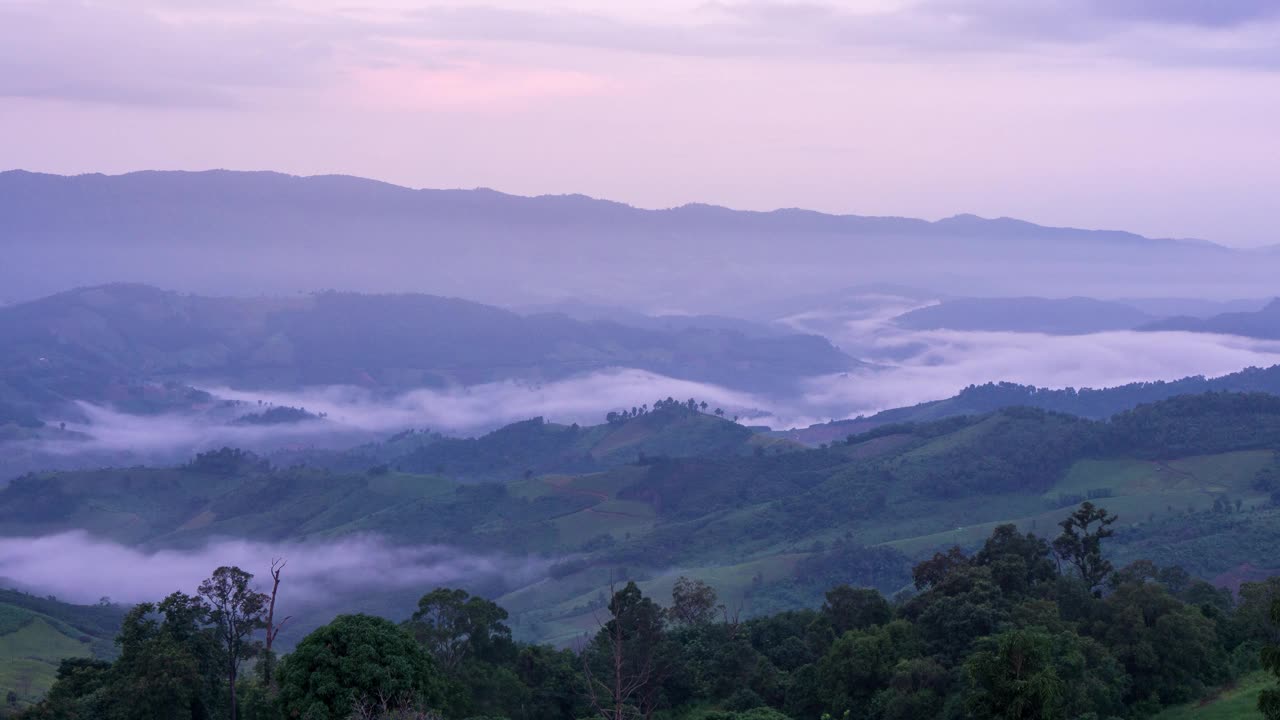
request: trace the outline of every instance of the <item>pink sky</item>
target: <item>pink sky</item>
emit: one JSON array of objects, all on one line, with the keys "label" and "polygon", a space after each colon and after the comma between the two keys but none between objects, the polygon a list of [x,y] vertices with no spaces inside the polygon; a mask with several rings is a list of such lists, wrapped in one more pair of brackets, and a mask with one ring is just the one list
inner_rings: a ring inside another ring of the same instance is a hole
[{"label": "pink sky", "polygon": [[935,218],[965,212],[1076,226],[1121,228],[1156,236],[1200,237],[1238,246],[1277,243],[1273,208],[1280,167],[1280,18],[1269,0],[1205,3],[1182,0],[942,0],[822,3],[687,0],[536,2],[459,2],[252,0],[0,0],[0,166],[65,173],[217,167],[363,175],[415,187],[489,187],[520,194],[579,192],[654,208],[699,201],[753,209],[799,206],[834,212]]}]

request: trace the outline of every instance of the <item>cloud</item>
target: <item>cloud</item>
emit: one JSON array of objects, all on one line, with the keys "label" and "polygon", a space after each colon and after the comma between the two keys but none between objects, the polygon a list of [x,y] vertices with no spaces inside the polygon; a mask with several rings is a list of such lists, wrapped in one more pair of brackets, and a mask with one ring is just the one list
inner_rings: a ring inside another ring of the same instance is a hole
[{"label": "cloud", "polygon": [[159,13],[134,3],[103,4],[86,0],[54,0],[50,2],[19,1],[0,4],[0,96],[159,106],[198,107],[234,106],[241,103],[243,91],[316,85],[331,68],[330,60],[342,26],[320,24],[295,14],[285,21],[256,16],[247,21],[220,15],[192,16]]},{"label": "cloud", "polygon": [[255,581],[261,590],[271,559],[280,558],[287,560],[283,586],[291,606],[328,603],[339,596],[421,588],[424,592],[439,585],[475,587],[479,585],[523,586],[544,576],[550,560],[474,554],[443,546],[395,546],[373,535],[333,541],[268,543],[243,540],[221,540],[190,550],[143,550],[92,537],[84,531],[75,531],[39,537],[0,538],[0,577],[73,602],[93,602],[104,596],[128,603],[157,600],[177,590],[193,594],[201,581],[222,565],[235,565],[258,576]]},{"label": "cloud", "polygon": [[[389,396],[353,386],[328,386],[286,391],[205,388],[217,396],[257,407],[257,403],[306,408],[326,419],[274,425],[231,425],[227,416],[194,414],[133,415],[82,403],[87,422],[67,424],[87,439],[42,444],[44,453],[100,458],[109,453],[122,453],[139,462],[172,462],[221,445],[266,450],[298,444],[338,448],[371,441],[406,428],[428,429],[452,435],[474,436],[510,423],[540,416],[560,423],[599,424],[607,412],[637,406],[663,397],[698,398],[743,418],[743,422],[785,428],[850,417],[950,397],[971,384],[1006,381],[1049,387],[1110,387],[1137,381],[1173,380],[1192,375],[1219,376],[1248,367],[1280,364],[1280,342],[1210,334],[1115,332],[1068,336],[1005,332],[899,331],[883,324],[893,312],[882,308],[857,315],[835,339],[846,347],[857,345],[874,366],[863,371],[807,379],[795,396],[767,397],[633,369],[615,369],[549,383],[505,381],[462,388],[420,389]],[[793,324],[820,323],[829,331],[832,319],[815,313],[791,318]]]},{"label": "cloud", "polygon": [[[574,49],[703,58],[797,58],[826,62],[912,60],[950,54],[1062,53],[1092,63],[1104,55],[1162,64],[1273,67],[1280,61],[1280,7],[1266,0],[1084,0],[937,0],[851,4],[765,0],[667,3],[659,12],[637,3],[587,4],[550,9],[517,2],[409,4],[380,0],[356,8],[338,3],[171,3],[143,0],[108,3],[91,0],[17,0],[0,5],[0,96],[118,104],[183,107],[235,107],[253,103],[298,103],[301,96],[280,97],[281,91],[306,90],[335,93],[344,102],[358,101],[387,78],[377,72],[418,73],[408,87],[439,98],[413,107],[493,106],[495,98],[521,100],[598,92],[610,86],[608,65],[573,53]],[[562,50],[541,56],[527,51],[532,44]]]},{"label": "cloud", "polygon": [[[329,101],[366,103],[373,110],[388,110],[387,84],[398,80],[411,108],[489,107],[507,98],[518,101],[593,93],[603,86],[601,79],[581,70],[531,66],[527,61],[510,61],[460,44],[443,29],[426,27],[396,7],[355,9],[278,3],[184,3],[179,5],[141,0],[105,3],[88,0],[18,1],[0,4],[0,96],[135,106],[195,108],[234,108],[273,103],[287,107],[327,96]],[[404,100],[394,108],[406,109]]]},{"label": "cloud", "polygon": [[1221,376],[1250,366],[1280,365],[1280,342],[1221,335],[1174,332],[1112,332],[1070,336],[1056,336],[1033,333],[939,331],[887,332],[871,341],[882,350],[908,348],[905,359],[889,362],[877,370],[809,380],[801,406],[839,410],[833,417],[847,417],[949,397],[971,384],[1006,381],[1052,388],[1111,387],[1138,381],[1172,380],[1194,375]]},{"label": "cloud", "polygon": [[408,427],[422,427],[451,432],[475,431],[541,415],[557,422],[601,423],[607,411],[627,408],[669,396],[684,399],[693,397],[727,407],[761,407],[768,403],[758,396],[709,384],[667,377],[643,370],[619,368],[548,383],[508,381],[441,390],[419,389],[387,398],[352,386],[331,386],[294,392],[246,391],[224,388],[208,388],[217,396],[253,403],[260,399],[277,405],[304,406],[314,412],[325,412],[331,422],[367,431],[385,431]]},{"label": "cloud", "polygon": [[[325,386],[291,390],[242,390],[224,387],[205,388],[218,397],[247,404],[231,412],[219,406],[207,412],[137,415],[85,402],[77,403],[82,418],[65,422],[72,439],[21,441],[6,445],[10,475],[26,469],[91,465],[161,464],[183,461],[196,453],[225,446],[267,451],[293,446],[344,448],[378,439],[407,428],[426,429],[461,436],[475,436],[510,423],[540,416],[560,423],[600,424],[609,411],[624,409],[667,397],[684,399],[694,397],[737,414],[750,414],[760,422],[789,423],[798,417],[792,412],[776,417],[768,413],[773,404],[765,398],[708,384],[682,380],[633,369],[612,369],[550,383],[506,381],[459,388],[414,390],[397,394],[379,394],[356,386]],[[327,417],[299,422],[260,425],[232,423],[236,415],[259,410],[258,404],[299,407]]]},{"label": "cloud", "polygon": [[718,2],[683,4],[678,10],[641,16],[619,11],[626,3],[617,4],[610,10],[537,9],[495,2],[486,5],[434,3],[406,15],[405,32],[492,42],[526,43],[650,54],[711,57],[789,57],[827,61],[892,60],[905,61],[957,54],[1006,55],[1013,53],[1053,54],[1095,63],[1099,57],[1115,57],[1161,64],[1274,66],[1280,58],[1276,43],[1280,10],[1272,1],[1244,0],[1209,3],[1192,0],[1036,0],[934,0],[860,3],[788,2],[777,0],[725,0]]}]

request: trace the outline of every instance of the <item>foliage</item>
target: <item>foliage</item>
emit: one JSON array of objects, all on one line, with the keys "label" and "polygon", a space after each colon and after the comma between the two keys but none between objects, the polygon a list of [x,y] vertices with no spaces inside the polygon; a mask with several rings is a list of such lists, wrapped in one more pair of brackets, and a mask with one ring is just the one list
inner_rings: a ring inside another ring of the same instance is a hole
[{"label": "foliage", "polygon": [[1060,523],[1063,530],[1061,535],[1053,541],[1053,548],[1058,557],[1075,568],[1084,584],[1091,590],[1096,589],[1113,570],[1111,563],[1102,556],[1102,540],[1115,534],[1109,527],[1115,522],[1116,517],[1086,501],[1079,508]]},{"label": "foliage", "polygon": [[[1267,720],[1275,720],[1280,717],[1280,688],[1272,687],[1262,690],[1258,700],[1258,709]],[[1261,654],[1261,663],[1264,670],[1273,677],[1280,678],[1280,645],[1272,642],[1264,647]],[[1276,597],[1271,602],[1270,609],[1270,619],[1273,625],[1280,625],[1280,597]]]},{"label": "foliage", "polygon": [[[242,678],[244,717],[251,720],[298,718],[492,718],[570,720],[591,716],[607,720],[654,717],[771,720],[830,716],[882,720],[973,718],[1136,718],[1208,695],[1252,668],[1243,658],[1277,639],[1280,587],[1277,581],[1243,585],[1238,604],[1177,568],[1139,561],[1099,577],[1082,575],[1069,560],[1060,574],[1049,542],[1005,524],[996,528],[972,555],[955,549],[916,565],[916,594],[894,604],[872,589],[837,584],[820,610],[785,611],[744,621],[729,613],[715,616],[716,594],[711,586],[682,577],[673,590],[673,611],[660,607],[633,581],[615,590],[606,603],[607,615],[574,651],[513,641],[503,607],[455,588],[431,590],[403,627],[369,615],[342,615],[308,635],[278,666],[279,693]],[[228,718],[224,647],[215,613],[201,598],[176,594],[157,605],[138,606],[124,623],[119,661],[67,661],[46,700],[27,712],[30,718]],[[1082,505],[1069,523],[1103,552],[1113,537],[1096,532],[1099,518],[1113,517],[1100,508]],[[1277,652],[1263,652],[1263,666],[1275,672]]]},{"label": "foliage", "polygon": [[367,615],[343,615],[308,635],[279,665],[280,704],[286,716],[320,720],[347,718],[359,708],[385,704],[394,709],[430,708],[442,700],[442,682],[432,658],[408,633],[387,620]]}]

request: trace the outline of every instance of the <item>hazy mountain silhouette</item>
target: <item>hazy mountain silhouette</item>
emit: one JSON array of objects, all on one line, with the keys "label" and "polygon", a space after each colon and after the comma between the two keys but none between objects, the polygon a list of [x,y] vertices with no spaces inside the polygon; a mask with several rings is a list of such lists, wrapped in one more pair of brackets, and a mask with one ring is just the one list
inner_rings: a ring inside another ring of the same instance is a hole
[{"label": "hazy mountain silhouette", "polygon": [[1237,335],[1263,339],[1280,339],[1280,299],[1274,299],[1263,308],[1254,312],[1234,312],[1215,315],[1207,318],[1177,317],[1150,323],[1139,329],[1154,331],[1161,330],[1170,330]]},{"label": "hazy mountain silhouette", "polygon": [[721,327],[640,328],[606,321],[583,322],[554,312],[527,316],[465,300],[425,295],[367,295],[331,292],[295,297],[224,298],[179,294],[141,285],[118,284],[73,290],[0,310],[0,403],[45,405],[67,399],[100,399],[119,383],[165,380],[216,379],[247,387],[289,387],[330,384],[353,384],[390,389],[468,385],[507,379],[543,381],[614,367],[636,368],[674,377],[763,392],[783,392],[802,377],[848,370],[860,365],[819,336],[791,334],[752,336]]},{"label": "hazy mountain silhouette", "polygon": [[1008,218],[988,220],[965,214],[934,222],[907,218],[836,215],[793,209],[751,213],[697,203],[667,210],[646,210],[578,195],[520,197],[487,190],[415,190],[347,176],[297,177],[267,172],[145,172],[71,177],[12,171],[0,174],[0,235],[5,241],[6,262],[0,267],[0,286],[7,301],[30,299],[69,287],[121,281],[141,282],[206,294],[282,293],[327,288],[358,291],[407,291],[464,296],[497,303],[532,304],[567,297],[595,297],[610,303],[687,312],[719,312],[761,302],[869,283],[910,285],[953,296],[982,286],[990,295],[1182,295],[1226,297],[1268,286],[1280,264],[1280,256],[1235,251],[1203,242],[1148,239],[1131,233],[1044,227]]}]

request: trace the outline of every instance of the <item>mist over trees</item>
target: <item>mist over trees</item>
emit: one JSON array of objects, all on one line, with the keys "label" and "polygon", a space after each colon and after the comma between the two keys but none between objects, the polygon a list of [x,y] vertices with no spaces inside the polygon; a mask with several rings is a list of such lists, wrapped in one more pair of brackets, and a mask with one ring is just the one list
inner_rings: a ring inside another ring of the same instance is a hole
[{"label": "mist over trees", "polygon": [[[728,611],[711,585],[681,577],[667,600],[647,597],[635,581],[611,586],[611,597],[592,627],[566,650],[514,641],[502,607],[459,589],[439,588],[422,596],[416,612],[401,623],[363,614],[340,615],[307,635],[276,664],[263,662],[264,639],[272,637],[265,610],[274,598],[250,590],[251,574],[234,567],[219,567],[194,596],[179,593],[131,609],[117,638],[120,654],[115,661],[65,659],[48,697],[15,716],[29,720],[185,718],[267,720],[278,718],[601,718],[605,720],[664,717],[710,720],[776,720],[841,716],[883,719],[982,717],[993,718],[1145,717],[1166,706],[1190,701],[1257,668],[1275,669],[1274,619],[1280,616],[1280,586],[1276,580],[1242,585],[1237,598],[1176,568],[1139,561],[1116,570],[1103,558],[1113,514],[1086,502],[1070,516],[1052,542],[1008,525],[998,526],[975,554],[954,548],[914,567],[914,587],[887,599],[875,590],[839,585],[829,589],[822,607],[744,618]],[[1266,691],[1259,706],[1271,718],[1278,690]],[[241,661],[250,661],[253,673],[237,675]]]}]

